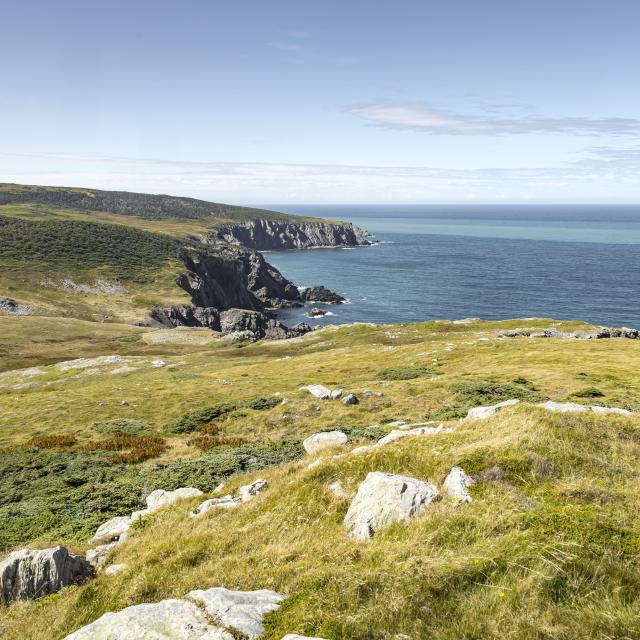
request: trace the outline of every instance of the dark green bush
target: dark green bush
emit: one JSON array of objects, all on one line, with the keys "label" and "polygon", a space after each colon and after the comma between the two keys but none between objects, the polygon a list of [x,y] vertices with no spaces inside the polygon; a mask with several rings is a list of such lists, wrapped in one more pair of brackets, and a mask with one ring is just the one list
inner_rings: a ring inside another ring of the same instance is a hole
[{"label": "dark green bush", "polygon": [[217,404],[212,406],[190,411],[173,421],[168,428],[169,432],[178,434],[181,433],[189,433],[193,431],[201,425],[205,425],[238,408],[238,403],[231,402]]},{"label": "dark green bush", "polygon": [[244,406],[251,409],[256,410],[267,410],[272,408],[278,405],[282,402],[281,398],[272,396],[270,397],[258,397],[245,401]]},{"label": "dark green bush", "polygon": [[602,391],[594,387],[588,387],[577,391],[571,394],[572,397],[577,398],[598,398],[606,396]]},{"label": "dark green bush", "polygon": [[93,430],[99,433],[106,434],[110,434],[118,432],[130,435],[138,435],[151,429],[151,425],[145,422],[139,420],[122,418],[123,419],[118,419],[96,422],[92,427]]},{"label": "dark green bush", "polygon": [[434,369],[422,366],[399,366],[397,367],[390,367],[383,369],[376,374],[376,378],[380,380],[408,380],[417,378],[426,375],[433,375],[437,373]]}]

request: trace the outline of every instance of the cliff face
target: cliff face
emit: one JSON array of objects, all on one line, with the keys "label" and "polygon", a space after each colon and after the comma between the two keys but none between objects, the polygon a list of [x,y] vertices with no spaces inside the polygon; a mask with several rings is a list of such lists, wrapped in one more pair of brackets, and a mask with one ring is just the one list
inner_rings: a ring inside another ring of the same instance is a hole
[{"label": "cliff face", "polygon": [[208,234],[235,245],[240,245],[258,250],[299,249],[319,247],[359,246],[371,245],[373,241],[369,239],[366,231],[349,223],[323,223],[289,222],[266,219],[257,219],[252,221],[223,225]]}]

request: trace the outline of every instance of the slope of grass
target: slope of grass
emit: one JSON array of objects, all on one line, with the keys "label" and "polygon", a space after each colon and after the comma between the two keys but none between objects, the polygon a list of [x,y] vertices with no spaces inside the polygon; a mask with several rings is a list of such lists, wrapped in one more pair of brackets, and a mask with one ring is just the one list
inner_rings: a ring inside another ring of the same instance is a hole
[{"label": "slope of grass", "polygon": [[[639,483],[640,425],[637,417],[547,413],[533,404],[542,398],[640,408],[640,383],[634,372],[640,362],[640,341],[498,339],[497,331],[522,325],[522,321],[464,324],[432,322],[411,325],[331,327],[295,340],[247,345],[144,343],[149,330],[118,325],[125,342],[112,329],[85,336],[88,323],[61,330],[57,355],[127,354],[125,360],[75,370],[42,362],[40,374],[0,373],[1,519],[10,524],[0,538],[2,546],[64,544],[81,553],[92,529],[109,516],[129,513],[151,489],[197,486],[208,492],[223,478],[228,492],[260,476],[268,479],[269,489],[237,510],[213,512],[196,521],[186,517],[194,503],[185,502],[150,517],[113,556],[129,569],[33,603],[19,603],[0,613],[0,635],[8,639],[59,638],[111,609],[183,595],[188,589],[223,585],[238,589],[273,588],[290,596],[280,610],[269,617],[267,640],[292,632],[334,639],[481,638],[639,638],[640,572]],[[472,487],[473,504],[456,507],[444,499],[411,524],[393,525],[366,544],[349,539],[341,525],[352,495],[370,470],[400,473],[440,484],[453,464],[473,473],[498,465],[505,478]],[[485,422],[448,421],[454,433],[401,441],[360,455],[323,456],[321,464],[310,469],[299,442],[315,431],[344,427],[352,446],[386,433],[389,420],[414,421],[456,405],[486,404],[518,396],[524,401]],[[96,449],[104,435],[95,432],[95,423],[142,420],[145,430],[128,438],[156,436],[168,449],[142,464],[115,464],[112,452]],[[352,406],[315,399],[299,387],[312,383],[381,393]],[[216,415],[212,434],[171,434],[171,422],[213,406],[229,407]],[[19,337],[31,348],[29,364],[48,358],[49,343],[29,340],[41,324]],[[526,321],[527,327],[573,330],[584,324]],[[339,479],[350,497],[338,499],[327,487]],[[377,376],[381,370],[421,372],[417,377],[401,375]]]}]

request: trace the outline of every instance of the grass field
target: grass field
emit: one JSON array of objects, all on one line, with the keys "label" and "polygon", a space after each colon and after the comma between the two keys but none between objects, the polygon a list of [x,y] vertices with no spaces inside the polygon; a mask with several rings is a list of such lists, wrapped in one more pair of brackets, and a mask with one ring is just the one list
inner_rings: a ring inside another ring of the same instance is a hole
[{"label": "grass field", "polygon": [[[114,578],[104,576],[31,604],[19,603],[0,613],[0,631],[6,639],[58,639],[109,610],[181,595],[193,587],[272,588],[290,595],[280,610],[268,617],[268,640],[294,632],[334,639],[413,638],[638,638],[640,518],[638,514],[640,433],[637,417],[549,413],[533,405],[543,398],[640,409],[640,340],[499,339],[497,330],[519,326],[573,330],[584,325],[547,320],[460,324],[441,322],[391,326],[355,325],[324,329],[295,340],[234,345],[197,330],[156,331],[138,327],[33,317],[0,319],[0,348],[12,364],[0,375],[0,516],[8,525],[0,539],[3,549],[61,543],[81,553],[93,528],[112,515],[129,513],[151,489],[195,485],[210,493],[222,478],[228,482],[225,492],[259,476],[268,479],[269,489],[236,511],[213,512],[195,522],[185,516],[193,504],[183,503],[148,518],[113,556],[129,568]],[[439,484],[454,463],[472,473],[498,464],[506,478],[473,487],[473,504],[456,507],[444,499],[411,524],[391,526],[366,544],[347,538],[342,522],[351,497],[369,470],[400,473]],[[320,429],[343,428],[350,435],[346,451],[387,431],[392,420],[418,421],[437,415],[456,428],[453,433],[404,440],[359,456],[321,457],[321,464],[309,470],[300,441]],[[314,382],[360,394],[366,390],[384,393],[351,406],[315,399],[299,387]],[[467,407],[500,401],[519,396],[523,402],[485,422],[458,423]],[[350,497],[336,498],[327,485],[339,479]],[[131,431],[127,439],[112,443],[114,424]],[[178,422],[191,430],[175,433]],[[100,359],[67,363],[77,357]]]}]

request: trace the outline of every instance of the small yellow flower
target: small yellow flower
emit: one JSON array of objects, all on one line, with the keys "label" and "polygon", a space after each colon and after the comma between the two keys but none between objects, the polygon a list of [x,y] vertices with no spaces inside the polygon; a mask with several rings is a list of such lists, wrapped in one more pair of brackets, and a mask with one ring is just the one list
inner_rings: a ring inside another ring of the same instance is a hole
[{"label": "small yellow flower", "polygon": [[499,591],[499,596],[500,598],[504,598],[505,596],[505,592],[501,591],[500,593]]}]

